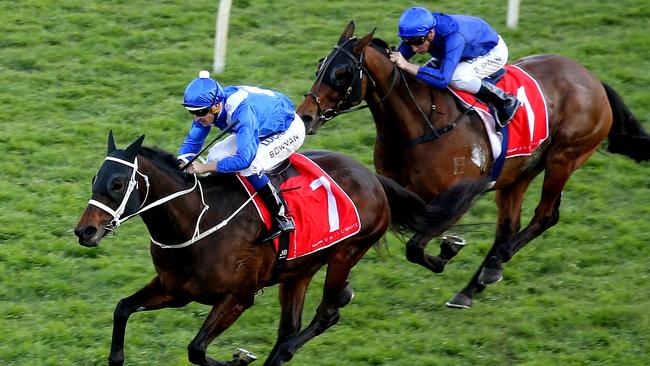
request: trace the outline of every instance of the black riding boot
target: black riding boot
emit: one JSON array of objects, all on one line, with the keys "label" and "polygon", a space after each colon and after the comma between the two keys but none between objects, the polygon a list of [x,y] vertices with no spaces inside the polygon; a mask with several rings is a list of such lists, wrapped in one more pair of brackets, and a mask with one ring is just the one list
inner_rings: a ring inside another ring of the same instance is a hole
[{"label": "black riding boot", "polygon": [[486,103],[492,105],[496,112],[497,124],[501,127],[506,126],[514,116],[515,113],[521,104],[519,100],[514,96],[505,92],[505,91],[482,79],[481,87],[479,91],[475,94],[477,98]]},{"label": "black riding boot", "polygon": [[274,217],[274,223],[270,230],[270,235],[263,240],[264,242],[272,240],[287,232],[295,231],[295,226],[293,220],[286,215],[286,211],[285,209],[286,205],[280,191],[276,189],[272,182],[269,181],[266,185],[259,189],[259,193],[263,200],[267,208]]}]

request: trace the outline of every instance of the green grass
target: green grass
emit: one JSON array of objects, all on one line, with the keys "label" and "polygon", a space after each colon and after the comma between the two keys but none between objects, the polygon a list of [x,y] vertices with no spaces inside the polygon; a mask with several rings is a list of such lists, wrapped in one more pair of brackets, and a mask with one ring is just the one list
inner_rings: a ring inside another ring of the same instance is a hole
[{"label": "green grass", "polygon": [[[0,153],[3,159],[0,168],[0,365],[105,365],[111,337],[113,309],[118,300],[136,291],[154,275],[149,256],[147,230],[138,218],[127,223],[95,249],[80,247],[71,231],[89,199],[90,179],[104,157],[108,129],[114,130],[119,147],[145,133],[145,143],[175,152],[191,121],[179,105],[185,85],[202,69],[212,67],[215,1],[27,1],[0,3]],[[598,152],[570,179],[563,196],[560,223],[521,251],[505,268],[505,280],[476,297],[473,310],[456,311],[445,308],[444,302],[460,290],[474,273],[493,239],[495,213],[492,193],[480,201],[464,219],[465,223],[486,222],[460,231],[470,244],[441,275],[435,275],[406,261],[402,242],[389,235],[387,257],[371,251],[351,273],[357,297],[343,311],[340,323],[299,350],[291,365],[650,365],[650,283],[649,165]],[[646,128],[650,130],[650,38],[647,34],[650,5],[646,0],[624,0],[616,2],[542,0],[522,3],[519,29],[505,29],[506,1],[455,2],[446,0],[424,4],[442,11],[480,15],[492,23],[508,42],[512,59],[535,53],[556,53],[576,59],[617,90]],[[355,19],[359,35],[378,27],[376,35],[392,44],[400,11],[417,2],[335,1],[264,1],[234,1],[231,20],[226,73],[217,77],[224,84],[244,84],[271,87],[286,93],[298,104],[312,83],[317,60],[329,53],[347,21]],[[186,349],[210,308],[194,304],[184,308],[136,314],[131,318],[126,337],[126,365],[187,365]],[[209,348],[210,355],[225,360],[235,347],[245,347],[263,358],[274,344],[279,312],[276,287],[255,298],[257,303]],[[324,148],[344,152],[371,166],[374,128],[368,111],[338,117],[305,143],[305,148]],[[320,272],[311,286],[304,319],[309,321],[319,300],[323,278]],[[524,203],[524,220],[529,220],[539,197],[540,182],[534,182]]]}]

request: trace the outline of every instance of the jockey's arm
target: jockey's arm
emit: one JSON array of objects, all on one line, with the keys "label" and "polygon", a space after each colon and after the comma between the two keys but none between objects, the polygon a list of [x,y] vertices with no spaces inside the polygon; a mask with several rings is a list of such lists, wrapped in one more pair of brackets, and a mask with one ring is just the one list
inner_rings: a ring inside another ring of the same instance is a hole
[{"label": "jockey's arm", "polygon": [[456,32],[446,36],[445,42],[445,54],[441,61],[440,69],[426,66],[421,66],[417,72],[417,78],[437,88],[443,88],[447,87],[460,61],[465,44],[465,40],[461,33]]},{"label": "jockey's arm", "polygon": [[398,47],[398,52],[401,53],[406,60],[410,60],[415,54],[415,53],[409,45],[403,42],[401,42]]},{"label": "jockey's arm", "polygon": [[196,155],[201,149],[203,145],[205,140],[209,133],[211,128],[210,126],[204,126],[200,123],[193,120],[192,125],[184,142],[180,147],[178,151],[178,156],[185,156],[183,155],[191,156]]},{"label": "jockey's arm", "polygon": [[216,171],[221,173],[226,172],[236,172],[248,168],[256,156],[259,143],[259,133],[257,120],[253,112],[248,105],[242,103],[232,115],[232,120],[238,120],[240,121],[233,131],[236,136],[237,146],[237,150],[235,154],[221,160],[216,163]]}]

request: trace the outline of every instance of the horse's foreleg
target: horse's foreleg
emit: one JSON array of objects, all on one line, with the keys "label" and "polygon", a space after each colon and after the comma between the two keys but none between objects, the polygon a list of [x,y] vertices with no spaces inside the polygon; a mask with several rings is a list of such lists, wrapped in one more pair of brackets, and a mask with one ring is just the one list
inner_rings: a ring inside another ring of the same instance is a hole
[{"label": "horse's foreleg", "polygon": [[497,252],[486,261],[479,277],[479,282],[486,285],[497,282],[503,277],[503,268],[502,264],[508,262],[514,255],[518,251],[545,231],[556,224],[559,220],[560,194],[556,199],[552,200],[552,208],[548,209],[549,205],[540,204],[533,218],[527,227],[501,246]]},{"label": "horse's foreleg", "polygon": [[124,361],[124,339],[127,321],[131,314],[135,312],[154,310],[169,307],[178,307],[186,305],[188,301],[176,299],[162,288],[159,278],[155,277],[152,281],[139,291],[128,297],[121,300],[117,305],[114,312],[114,317],[113,330],[109,360],[109,365],[122,365]]},{"label": "horse's foreleg", "polygon": [[509,240],[515,233],[519,231],[521,223],[521,207],[524,194],[533,178],[525,180],[521,180],[517,183],[507,188],[496,191],[495,198],[499,214],[497,223],[494,243],[480,266],[466,286],[446,303],[447,307],[458,308],[470,308],[472,305],[472,299],[475,294],[481,292],[485,287],[478,279],[484,265],[489,258],[491,258],[501,245]]},{"label": "horse's foreleg", "polygon": [[246,363],[239,361],[225,362],[218,362],[206,356],[206,350],[209,344],[219,335],[235,322],[243,312],[253,304],[253,297],[244,302],[232,295],[226,293],[218,303],[214,305],[198,333],[188,346],[188,356],[189,362],[196,365],[215,366],[237,365]]},{"label": "horse's foreleg", "polygon": [[[348,290],[349,286],[347,280],[350,270],[361,258],[368,248],[367,246],[359,247],[352,244],[346,248],[339,246],[337,253],[332,255],[329,261],[324,285],[322,301],[317,309],[316,314],[308,326],[301,331],[294,337],[286,342],[278,351],[274,356],[266,361],[265,366],[278,366],[290,360],[298,349],[310,340],[319,335],[329,328],[337,323],[339,319],[339,309],[342,303],[342,295]],[[361,249],[350,253],[350,248]],[[346,304],[345,300],[342,304]]]},{"label": "horse's foreleg", "polygon": [[281,346],[287,341],[295,336],[299,332],[302,325],[302,317],[305,295],[309,284],[314,274],[318,270],[318,266],[314,270],[298,278],[280,284],[279,295],[281,310],[281,316],[276,343],[269,356],[267,362],[278,357]]}]

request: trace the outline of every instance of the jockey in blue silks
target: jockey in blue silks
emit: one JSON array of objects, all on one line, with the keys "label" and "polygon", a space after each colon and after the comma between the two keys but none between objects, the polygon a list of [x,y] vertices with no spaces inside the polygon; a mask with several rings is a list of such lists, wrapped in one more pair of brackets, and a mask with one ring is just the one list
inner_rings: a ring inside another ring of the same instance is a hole
[{"label": "jockey in blue silks", "polygon": [[283,233],[292,231],[296,228],[291,218],[286,215],[285,202],[280,192],[265,173],[277,166],[303,145],[305,137],[304,123],[294,111],[294,106],[288,97],[276,91],[248,86],[228,86],[223,89],[218,82],[211,78],[208,71],[203,70],[199,73],[199,77],[191,81],[185,90],[183,105],[193,116],[192,126],[184,142],[180,147],[178,152],[181,163],[186,162],[200,151],[212,126],[223,130],[234,124],[231,131],[232,135],[215,144],[209,151],[206,164],[195,162],[186,170],[191,173],[202,173],[215,172],[219,173],[238,172],[247,179],[259,194],[274,217],[274,225],[269,236],[264,241],[272,240]]},{"label": "jockey in blue silks", "polygon": [[[516,97],[509,94],[483,79],[505,66],[508,58],[508,48],[502,38],[482,19],[470,16],[445,14],[430,11],[422,7],[412,7],[402,14],[399,21],[398,34],[402,41],[397,52],[391,53],[390,58],[396,65],[424,82],[441,89],[449,86],[475,94],[482,101],[492,105],[496,111],[497,122],[503,127],[511,120],[520,104]],[[418,66],[407,61],[416,54],[429,53],[434,59],[426,65]]]}]

